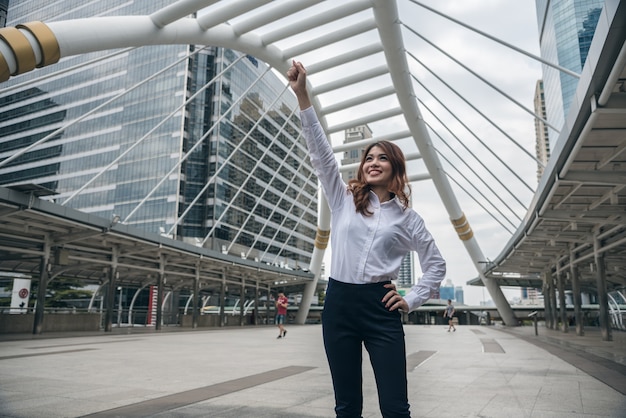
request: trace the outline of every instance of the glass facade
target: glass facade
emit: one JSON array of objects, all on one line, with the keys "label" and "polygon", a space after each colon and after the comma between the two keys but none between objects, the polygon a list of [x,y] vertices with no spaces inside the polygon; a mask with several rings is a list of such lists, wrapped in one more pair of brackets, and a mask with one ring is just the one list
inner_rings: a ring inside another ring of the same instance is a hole
[{"label": "glass facade", "polygon": [[[34,183],[53,190],[55,202],[108,219],[117,214],[125,223],[153,232],[169,233],[179,239],[271,263],[308,267],[316,229],[317,205],[317,180],[311,169],[303,140],[299,138],[299,122],[295,98],[284,87],[285,83],[267,70],[267,66],[253,58],[219,48],[188,45],[168,45],[98,52],[62,59],[59,63],[15,77],[4,83],[0,98],[0,161],[8,158],[26,147],[44,139],[40,144],[0,168],[0,184],[5,186]],[[173,2],[169,0],[138,2],[119,0],[86,3],[76,0],[9,2],[7,26],[38,20],[46,22],[96,16],[146,15]]]},{"label": "glass facade", "polygon": [[[546,60],[577,73],[582,71],[604,1],[600,0],[537,0],[536,5],[538,21],[541,55]],[[543,79],[546,101],[546,112],[549,123],[559,130],[563,125],[577,87],[578,79],[550,67],[543,65]],[[550,147],[553,149],[558,135],[554,130],[549,129]]]},{"label": "glass facade", "polygon": [[0,0],[0,28],[5,27],[6,25],[9,0]]},{"label": "glass facade", "polygon": [[228,49],[219,49],[214,56],[215,73],[224,73],[216,85],[211,104],[210,125],[215,127],[208,141],[209,173],[217,173],[217,179],[208,191],[207,198],[209,202],[206,227],[218,249],[225,246],[230,251],[267,262],[308,267],[317,225],[317,179],[310,165],[304,141],[299,138],[299,120],[295,98],[285,89],[285,84],[270,76],[261,76],[266,67],[252,57],[243,57]]}]

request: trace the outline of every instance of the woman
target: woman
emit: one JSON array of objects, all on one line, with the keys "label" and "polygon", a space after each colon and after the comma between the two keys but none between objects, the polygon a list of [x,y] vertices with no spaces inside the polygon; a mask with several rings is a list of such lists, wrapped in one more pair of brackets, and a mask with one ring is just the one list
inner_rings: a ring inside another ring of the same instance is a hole
[{"label": "woman", "polygon": [[[405,345],[400,311],[409,312],[428,300],[445,276],[445,263],[421,217],[409,207],[409,190],[404,157],[398,146],[384,140],[368,147],[365,152],[356,178],[347,185],[342,180],[334,154],[312,107],[306,86],[306,71],[301,63],[295,61],[286,75],[300,105],[303,134],[306,140],[312,164],[320,181],[332,214],[331,225],[332,265],[322,318],[324,344],[333,382],[336,403],[335,410],[337,417],[362,417],[362,343],[368,351],[376,379],[380,407],[383,417],[410,417],[407,395],[407,379]],[[390,281],[396,279],[402,260],[411,250],[418,252],[423,278],[403,298]]]}]

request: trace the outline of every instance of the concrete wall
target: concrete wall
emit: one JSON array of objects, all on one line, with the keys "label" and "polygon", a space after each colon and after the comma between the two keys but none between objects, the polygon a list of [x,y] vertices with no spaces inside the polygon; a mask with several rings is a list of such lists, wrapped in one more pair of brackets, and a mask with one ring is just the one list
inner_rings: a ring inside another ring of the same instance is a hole
[{"label": "concrete wall", "polygon": [[[100,314],[86,313],[73,313],[71,314],[45,314],[42,326],[42,332],[91,331],[100,331]],[[34,314],[0,314],[0,333],[6,334],[13,333],[33,333]]]},{"label": "concrete wall", "polygon": [[[220,319],[219,315],[215,314],[209,314],[207,315],[198,315],[198,327],[202,328],[207,327],[220,327]],[[239,315],[235,315],[227,314],[225,317],[226,326],[239,326],[240,322],[240,318]],[[193,315],[182,315],[180,318],[180,326],[184,328],[192,328]],[[247,314],[244,319],[243,325],[251,325],[251,314]]]},{"label": "concrete wall", "polygon": [[[204,328],[205,327],[219,327],[219,315],[198,315],[198,327]],[[193,315],[182,315],[180,318],[180,323],[181,327],[186,328],[192,328]]]}]

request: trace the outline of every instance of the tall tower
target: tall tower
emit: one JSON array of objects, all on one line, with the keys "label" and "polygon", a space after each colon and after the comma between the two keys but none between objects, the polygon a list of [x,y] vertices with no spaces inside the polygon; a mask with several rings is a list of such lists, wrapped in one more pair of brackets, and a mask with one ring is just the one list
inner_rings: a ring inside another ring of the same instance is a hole
[{"label": "tall tower", "polygon": [[456,303],[460,304],[464,304],[464,290],[462,286],[456,286],[455,289],[455,299]]},{"label": "tall tower", "polygon": [[443,300],[448,300],[446,299],[454,300],[455,298],[455,287],[451,279],[445,279],[444,283],[440,286],[439,291],[440,298]]},{"label": "tall tower", "polygon": [[[604,0],[536,0],[541,56],[548,61],[559,65],[577,73],[582,71],[595,30]],[[578,79],[543,64],[543,82],[545,90],[546,110],[547,119],[550,124],[558,129],[562,127],[569,110],[577,85]],[[554,143],[559,135],[553,130],[549,128],[549,137],[550,147],[554,150]]]},{"label": "tall tower", "polygon": [[[104,218],[116,215],[128,224],[152,232],[167,233],[178,239],[268,263],[308,268],[317,226],[317,180],[310,165],[304,141],[299,138],[300,124],[295,96],[284,89],[284,83],[256,59],[228,49],[191,45],[158,45],[131,49],[96,52],[67,58],[56,64],[17,76],[4,83],[0,99],[0,161],[37,142],[46,140],[0,169],[0,185],[9,186],[32,183],[54,190],[54,202]],[[31,0],[8,3],[9,26],[30,21],[67,20],[94,16],[147,15],[170,4],[172,0],[83,2],[67,0]]]},{"label": "tall tower", "polygon": [[411,252],[406,255],[402,261],[398,275],[397,283],[398,287],[405,288],[410,288],[414,283],[414,279],[415,271],[414,273],[415,257],[415,253]]},{"label": "tall tower", "polygon": [[[537,164],[537,181],[539,182],[550,157],[550,148],[548,128],[546,124],[541,120],[535,117],[536,147],[536,154],[537,160],[544,164],[543,165]],[[535,114],[546,120],[546,111],[543,84],[543,80],[538,80],[536,84],[534,100],[534,108]]]}]

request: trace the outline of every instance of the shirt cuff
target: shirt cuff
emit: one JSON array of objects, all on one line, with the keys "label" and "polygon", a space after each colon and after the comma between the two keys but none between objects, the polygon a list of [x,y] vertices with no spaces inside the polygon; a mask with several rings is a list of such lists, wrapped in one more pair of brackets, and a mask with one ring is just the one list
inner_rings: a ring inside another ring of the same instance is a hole
[{"label": "shirt cuff", "polygon": [[309,127],[318,122],[318,120],[317,116],[313,107],[311,106],[306,109],[302,110],[301,110],[300,114],[301,118],[301,123],[303,127]]},{"label": "shirt cuff", "polygon": [[416,309],[424,303],[426,301],[420,301],[421,298],[420,298],[418,294],[413,291],[410,291],[405,294],[404,298],[407,303],[409,308],[409,312],[410,312]]}]

